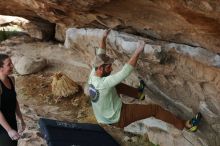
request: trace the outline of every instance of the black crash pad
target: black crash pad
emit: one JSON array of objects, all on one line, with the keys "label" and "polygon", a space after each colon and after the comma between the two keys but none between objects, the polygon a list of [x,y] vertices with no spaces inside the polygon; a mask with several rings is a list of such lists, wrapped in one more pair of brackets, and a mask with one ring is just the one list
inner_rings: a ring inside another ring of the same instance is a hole
[{"label": "black crash pad", "polygon": [[41,132],[47,142],[48,146],[119,146],[119,145],[102,127],[97,124],[83,123],[73,123],[54,120],[42,118],[39,120],[40,130]]}]

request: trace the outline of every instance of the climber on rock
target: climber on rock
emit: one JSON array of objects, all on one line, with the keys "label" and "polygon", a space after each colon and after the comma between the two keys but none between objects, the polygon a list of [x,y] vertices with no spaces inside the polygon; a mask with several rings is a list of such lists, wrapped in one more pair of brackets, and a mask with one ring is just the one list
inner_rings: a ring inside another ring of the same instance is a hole
[{"label": "climber on rock", "polygon": [[154,117],[161,120],[174,125],[177,128],[181,130],[185,127],[189,129],[193,128],[192,131],[196,131],[198,125],[201,118],[201,113],[197,114],[194,118],[196,122],[192,123],[191,120],[188,122],[176,116],[170,112],[164,109],[160,106],[155,104],[141,105],[143,104],[127,104],[123,103],[119,95],[122,94],[139,99],[143,100],[145,96],[143,91],[145,86],[144,81],[140,84],[139,88],[134,88],[121,82],[128,77],[132,72],[137,63],[139,56],[144,50],[145,42],[140,40],[138,43],[137,48],[127,63],[123,67],[120,71],[114,74],[111,74],[112,70],[112,64],[115,60],[106,55],[106,39],[108,35],[111,30],[109,29],[104,32],[101,43],[94,61],[94,65],[88,80],[89,88],[89,92],[93,109],[96,119],[98,123],[109,124],[122,128],[128,125],[133,122],[150,117]]}]

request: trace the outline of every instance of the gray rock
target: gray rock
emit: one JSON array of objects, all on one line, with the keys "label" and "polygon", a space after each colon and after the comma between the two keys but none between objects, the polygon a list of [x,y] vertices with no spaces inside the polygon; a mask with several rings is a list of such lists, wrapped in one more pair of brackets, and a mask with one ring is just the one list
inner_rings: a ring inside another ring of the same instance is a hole
[{"label": "gray rock", "polygon": [[38,72],[42,69],[47,65],[47,61],[45,59],[38,57],[32,58],[34,57],[21,56],[23,57],[16,56],[18,57],[12,57],[12,59],[14,66],[16,70],[19,74],[24,75]]},{"label": "gray rock", "polygon": [[[213,124],[212,127],[214,130],[220,134],[220,123],[216,124]],[[219,122],[219,121],[218,120],[218,122]]]},{"label": "gray rock", "polygon": [[148,118],[133,123],[124,128],[125,131],[134,133],[142,135],[148,135],[150,142],[151,140],[154,144],[158,144],[161,146],[208,146],[205,140],[202,140],[197,133],[195,133],[189,132],[185,130],[181,131],[177,129],[172,125],[166,123],[160,120],[158,120],[154,118]]},{"label": "gray rock", "polygon": [[189,56],[200,62],[202,62],[204,64],[211,66],[220,67],[220,56],[217,54],[209,51],[203,48],[199,47],[192,47],[187,45],[172,43],[165,45],[165,49],[166,47],[167,51],[173,49],[174,49],[179,53]]},{"label": "gray rock", "polygon": [[[98,47],[104,32],[104,30],[98,29],[84,29],[69,28],[66,32],[66,37],[64,45],[67,48],[80,48],[89,52],[91,56],[92,55],[95,55],[95,48],[97,48]],[[145,38],[141,38],[136,36],[123,33],[121,33],[112,30],[108,36],[107,41],[107,48],[111,47],[111,48],[116,50],[122,53],[123,52],[127,54],[132,54],[135,50],[137,47],[138,40],[142,40]],[[159,62],[159,60],[157,56],[157,53],[161,52],[161,46],[158,45],[146,44],[144,49],[144,53],[143,57],[154,62]]]},{"label": "gray rock", "polygon": [[202,114],[205,120],[209,122],[207,123],[216,123],[218,121],[219,117],[219,116],[212,111],[210,109],[206,103],[207,102],[201,101],[199,106],[199,110]]}]

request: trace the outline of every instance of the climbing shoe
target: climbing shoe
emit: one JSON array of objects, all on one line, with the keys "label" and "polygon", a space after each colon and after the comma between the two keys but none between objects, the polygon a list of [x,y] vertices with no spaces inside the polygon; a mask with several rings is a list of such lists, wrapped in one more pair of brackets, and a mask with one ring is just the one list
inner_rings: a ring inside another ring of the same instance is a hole
[{"label": "climbing shoe", "polygon": [[138,99],[140,100],[144,100],[145,98],[144,89],[146,85],[144,81],[144,80],[141,79],[139,83],[138,90]]},{"label": "climbing shoe", "polygon": [[187,121],[186,123],[186,127],[189,131],[193,132],[197,131],[198,127],[199,124],[202,118],[202,116],[200,112],[196,114],[192,119]]},{"label": "climbing shoe", "polygon": [[143,93],[139,93],[138,96],[139,101],[140,100],[144,100],[145,98],[145,94]]}]

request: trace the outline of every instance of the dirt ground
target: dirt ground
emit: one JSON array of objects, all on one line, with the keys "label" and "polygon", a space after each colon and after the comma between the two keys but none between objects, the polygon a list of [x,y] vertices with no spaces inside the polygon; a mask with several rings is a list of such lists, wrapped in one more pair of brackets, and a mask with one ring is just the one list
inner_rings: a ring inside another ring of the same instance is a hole
[{"label": "dirt ground", "polygon": [[[87,79],[90,70],[89,65],[85,63],[80,55],[76,51],[72,50],[65,49],[62,44],[58,43],[50,42],[41,42],[37,40],[34,40],[25,35],[21,36],[14,37],[8,40],[1,42],[0,47],[0,52],[9,54],[11,56],[19,54],[30,56],[39,56],[43,57],[47,59],[48,63],[47,67],[43,70],[37,73],[28,75],[19,75],[15,70],[14,74],[16,81],[16,86],[17,96],[27,127],[19,141],[19,146],[45,146],[46,144],[45,140],[42,137],[39,130],[38,120],[43,117],[46,118],[54,119],[71,122],[75,122],[96,123],[91,106],[89,99],[83,92],[83,86]],[[59,71],[62,71],[77,83],[80,87],[80,91],[76,94],[66,98],[62,98],[60,101],[56,102],[56,97],[54,97],[51,91],[51,85],[53,74]],[[144,137],[129,133],[125,133],[122,129],[120,129],[110,126],[102,125],[106,130],[109,133],[123,146],[154,146],[148,140],[147,136]]]}]

